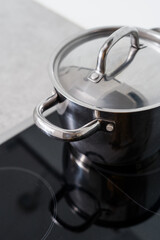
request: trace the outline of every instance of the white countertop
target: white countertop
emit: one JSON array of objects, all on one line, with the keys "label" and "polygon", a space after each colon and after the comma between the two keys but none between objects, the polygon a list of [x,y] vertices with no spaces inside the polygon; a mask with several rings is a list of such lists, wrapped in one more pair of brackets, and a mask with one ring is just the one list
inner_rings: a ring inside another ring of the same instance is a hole
[{"label": "white countertop", "polygon": [[52,10],[65,17],[71,21],[84,28],[93,28],[99,26],[123,26],[127,25],[130,26],[134,26],[146,28],[160,27],[160,1],[158,0],[115,0],[77,0],[79,1],[71,0],[66,0],[68,1],[62,0],[34,0],[40,3],[44,6]]}]

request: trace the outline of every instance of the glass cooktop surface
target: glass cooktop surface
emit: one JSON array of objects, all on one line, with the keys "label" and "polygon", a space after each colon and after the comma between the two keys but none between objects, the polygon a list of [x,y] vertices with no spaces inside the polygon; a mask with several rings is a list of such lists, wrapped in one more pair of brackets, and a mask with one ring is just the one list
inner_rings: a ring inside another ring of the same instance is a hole
[{"label": "glass cooktop surface", "polygon": [[[102,169],[98,166],[91,164],[89,160],[83,156],[82,162],[82,156],[75,152],[69,144],[58,141],[47,136],[40,131],[36,126],[32,126],[13,138],[4,143],[0,147],[0,239],[7,240],[28,240],[55,239],[59,240],[74,239],[92,240],[96,239],[119,240],[160,240],[160,165],[160,154],[159,152],[146,161],[145,166],[128,166],[123,169],[106,168]],[[56,115],[52,114],[49,118],[57,121]]]}]

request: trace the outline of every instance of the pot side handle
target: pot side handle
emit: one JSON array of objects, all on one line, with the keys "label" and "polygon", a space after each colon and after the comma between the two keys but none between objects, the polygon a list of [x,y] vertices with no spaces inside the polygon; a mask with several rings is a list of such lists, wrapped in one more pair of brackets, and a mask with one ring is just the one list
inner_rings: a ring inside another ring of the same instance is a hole
[{"label": "pot side handle", "polygon": [[[50,108],[54,106],[58,105],[58,96],[56,92],[55,94],[50,97],[43,102],[38,105],[35,109],[33,114],[33,118],[35,123],[43,132],[49,136],[59,139],[63,140],[64,141],[68,141],[68,142],[80,140],[87,137],[91,135],[100,129],[102,124],[101,125],[102,121],[101,119],[95,119],[81,127],[73,130],[64,129],[53,124],[46,119],[43,115],[44,112]],[[107,122],[109,121],[106,122],[109,124],[111,124]]]}]

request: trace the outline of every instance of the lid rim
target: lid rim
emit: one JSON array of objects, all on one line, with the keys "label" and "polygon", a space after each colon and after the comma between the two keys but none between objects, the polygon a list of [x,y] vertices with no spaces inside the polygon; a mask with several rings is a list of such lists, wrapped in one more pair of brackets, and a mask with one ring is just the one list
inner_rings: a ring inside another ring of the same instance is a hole
[{"label": "lid rim", "polygon": [[[86,34],[95,34],[101,33],[104,31],[113,32],[119,29],[121,27],[119,26],[117,27],[111,27],[105,28],[107,27],[101,28],[92,29],[89,31],[87,30],[82,33],[75,36],[75,38],[72,37],[72,38],[64,43],[63,44],[52,58],[52,65],[51,63],[52,69],[52,79],[54,88],[63,96],[67,99],[73,103],[91,110],[95,110],[103,112],[114,113],[131,113],[145,111],[154,109],[160,107],[160,103],[157,103],[147,106],[136,108],[123,109],[123,108],[118,109],[114,108],[110,108],[98,107],[79,100],[70,95],[62,86],[60,83],[57,72],[60,63],[59,59],[62,60],[62,56],[61,58],[60,56],[64,49],[66,49],[69,44],[71,44],[71,41],[74,42],[80,38],[86,37]],[[138,28],[141,31],[142,35],[149,34],[154,36],[152,37],[158,38],[158,42],[160,43],[160,34],[151,30],[149,30]],[[53,60],[54,57],[54,62]]]},{"label": "lid rim", "polygon": [[94,106],[91,105],[81,101],[77,99],[75,99],[70,95],[66,93],[63,89],[56,84],[55,83],[54,89],[64,97],[71,102],[77,105],[78,106],[79,106],[92,110],[108,113],[133,113],[145,111],[152,110],[160,107],[160,103],[155,104],[148,106],[138,108],[126,109],[116,109],[106,108],[102,108]]}]

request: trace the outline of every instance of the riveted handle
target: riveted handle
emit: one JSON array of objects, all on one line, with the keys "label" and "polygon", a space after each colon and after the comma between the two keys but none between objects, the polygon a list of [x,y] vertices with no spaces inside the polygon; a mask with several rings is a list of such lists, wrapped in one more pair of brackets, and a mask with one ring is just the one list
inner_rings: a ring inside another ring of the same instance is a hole
[{"label": "riveted handle", "polygon": [[97,61],[96,69],[90,73],[88,79],[92,81],[97,82],[101,80],[106,71],[106,59],[108,54],[111,49],[119,40],[128,35],[130,35],[131,39],[131,47],[130,52],[128,55],[127,61],[130,61],[132,53],[133,48],[135,49],[139,49],[139,40],[138,31],[136,28],[132,27],[122,27],[109,36],[106,41],[100,49],[98,56]]},{"label": "riveted handle", "polygon": [[58,139],[70,142],[73,141],[77,141],[85,138],[93,134],[97,131],[104,128],[104,124],[105,125],[106,131],[111,132],[114,130],[114,124],[107,120],[99,119],[95,119],[91,121],[79,128],[71,130],[62,128],[57,126],[50,122],[43,116],[43,112],[44,112],[48,109],[58,105],[58,96],[56,92],[55,94],[50,97],[36,107],[33,114],[34,121],[37,126],[38,127],[45,133],[49,136],[54,137]]}]

